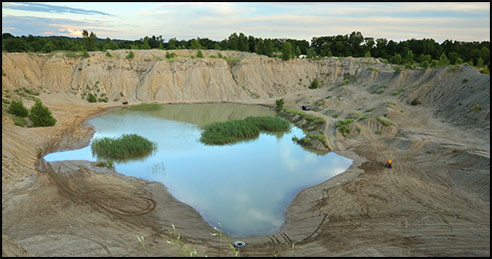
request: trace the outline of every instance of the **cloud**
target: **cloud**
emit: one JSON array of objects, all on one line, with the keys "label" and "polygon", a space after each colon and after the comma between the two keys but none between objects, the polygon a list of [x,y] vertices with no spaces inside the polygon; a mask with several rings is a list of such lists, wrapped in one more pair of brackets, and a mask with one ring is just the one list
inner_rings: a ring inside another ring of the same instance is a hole
[{"label": "cloud", "polygon": [[91,15],[95,15],[114,16],[104,12],[99,11],[82,9],[78,8],[73,8],[65,6],[57,6],[38,3],[29,3],[13,2],[8,3],[2,3],[2,8],[28,11],[36,12],[53,13],[69,13],[78,14]]},{"label": "cloud", "polygon": [[30,34],[35,35],[51,35],[68,36],[81,37],[81,33],[83,29],[90,31],[94,31],[98,37],[103,36],[99,33],[115,33],[119,31],[116,29],[107,29],[101,21],[82,21],[69,19],[36,17],[28,16],[17,16],[7,15],[2,17],[3,18],[2,27],[2,31],[7,31],[17,36]]}]

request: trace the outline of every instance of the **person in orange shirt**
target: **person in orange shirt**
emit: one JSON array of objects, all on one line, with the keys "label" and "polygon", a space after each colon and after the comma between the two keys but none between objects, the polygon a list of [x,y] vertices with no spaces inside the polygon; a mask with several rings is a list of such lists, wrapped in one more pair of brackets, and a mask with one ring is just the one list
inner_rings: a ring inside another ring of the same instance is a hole
[{"label": "person in orange shirt", "polygon": [[392,160],[388,160],[387,164],[386,162],[386,167],[391,168],[392,168]]}]

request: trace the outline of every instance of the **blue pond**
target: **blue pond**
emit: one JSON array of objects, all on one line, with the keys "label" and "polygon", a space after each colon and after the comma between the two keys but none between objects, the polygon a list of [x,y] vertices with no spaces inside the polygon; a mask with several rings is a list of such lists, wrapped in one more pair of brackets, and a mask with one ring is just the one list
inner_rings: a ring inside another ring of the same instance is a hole
[{"label": "blue pond", "polygon": [[[145,111],[116,110],[91,119],[87,122],[94,127],[96,132],[92,139],[103,137],[117,137],[129,133],[135,133],[157,143],[158,147],[154,153],[142,159],[115,163],[115,169],[124,175],[162,182],[175,198],[195,208],[209,224],[218,227],[220,223],[225,233],[234,236],[241,237],[272,234],[278,231],[284,222],[285,210],[300,190],[321,183],[346,170],[351,164],[353,160],[331,153],[320,155],[309,151],[292,141],[292,136],[304,137],[303,131],[293,125],[289,133],[272,135],[261,133],[258,138],[230,145],[218,146],[205,145],[199,141],[202,131],[199,127],[212,122],[246,118],[250,116],[259,116],[274,115],[275,112],[265,107],[233,104],[180,104],[178,105],[162,105],[159,110]],[[96,161],[97,157],[93,156],[89,146],[82,149],[52,153],[44,157],[45,161],[80,160]]]}]

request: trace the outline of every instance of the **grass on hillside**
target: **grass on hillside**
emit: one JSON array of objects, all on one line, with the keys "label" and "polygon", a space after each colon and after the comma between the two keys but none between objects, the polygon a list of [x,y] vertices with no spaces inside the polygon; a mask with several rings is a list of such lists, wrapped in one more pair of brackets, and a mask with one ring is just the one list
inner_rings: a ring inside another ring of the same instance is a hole
[{"label": "grass on hillside", "polygon": [[112,138],[106,137],[94,140],[91,145],[91,149],[93,153],[97,154],[98,157],[106,159],[124,160],[128,159],[144,157],[149,154],[157,148],[157,144],[135,134],[125,134],[118,138]]}]

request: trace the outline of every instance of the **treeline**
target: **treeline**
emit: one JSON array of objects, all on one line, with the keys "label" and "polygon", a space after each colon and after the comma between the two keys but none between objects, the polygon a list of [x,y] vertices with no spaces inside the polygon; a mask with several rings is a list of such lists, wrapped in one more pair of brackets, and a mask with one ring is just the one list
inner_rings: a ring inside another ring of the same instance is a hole
[{"label": "treeline", "polygon": [[216,41],[205,38],[199,38],[187,40],[179,40],[172,38],[166,42],[161,36],[146,37],[133,41],[125,40],[99,39],[93,32],[89,33],[84,29],[82,38],[27,36],[16,37],[9,33],[2,33],[2,51],[13,52],[42,52],[47,53],[60,50],[71,51],[100,51],[120,49],[200,49],[233,50],[255,53],[272,57],[279,57],[285,60],[303,55],[313,59],[333,56],[342,57],[370,57],[383,58],[392,63],[405,65],[411,67],[418,63],[423,67],[443,65],[468,63],[473,66],[484,67],[490,67],[490,41],[474,42],[467,42],[447,40],[440,44],[432,39],[413,39],[397,42],[383,38],[376,39],[369,37],[364,37],[359,31],[344,35],[313,37],[310,44],[307,40],[258,38],[251,36],[247,36],[242,33],[233,33],[228,38],[221,41]]}]

